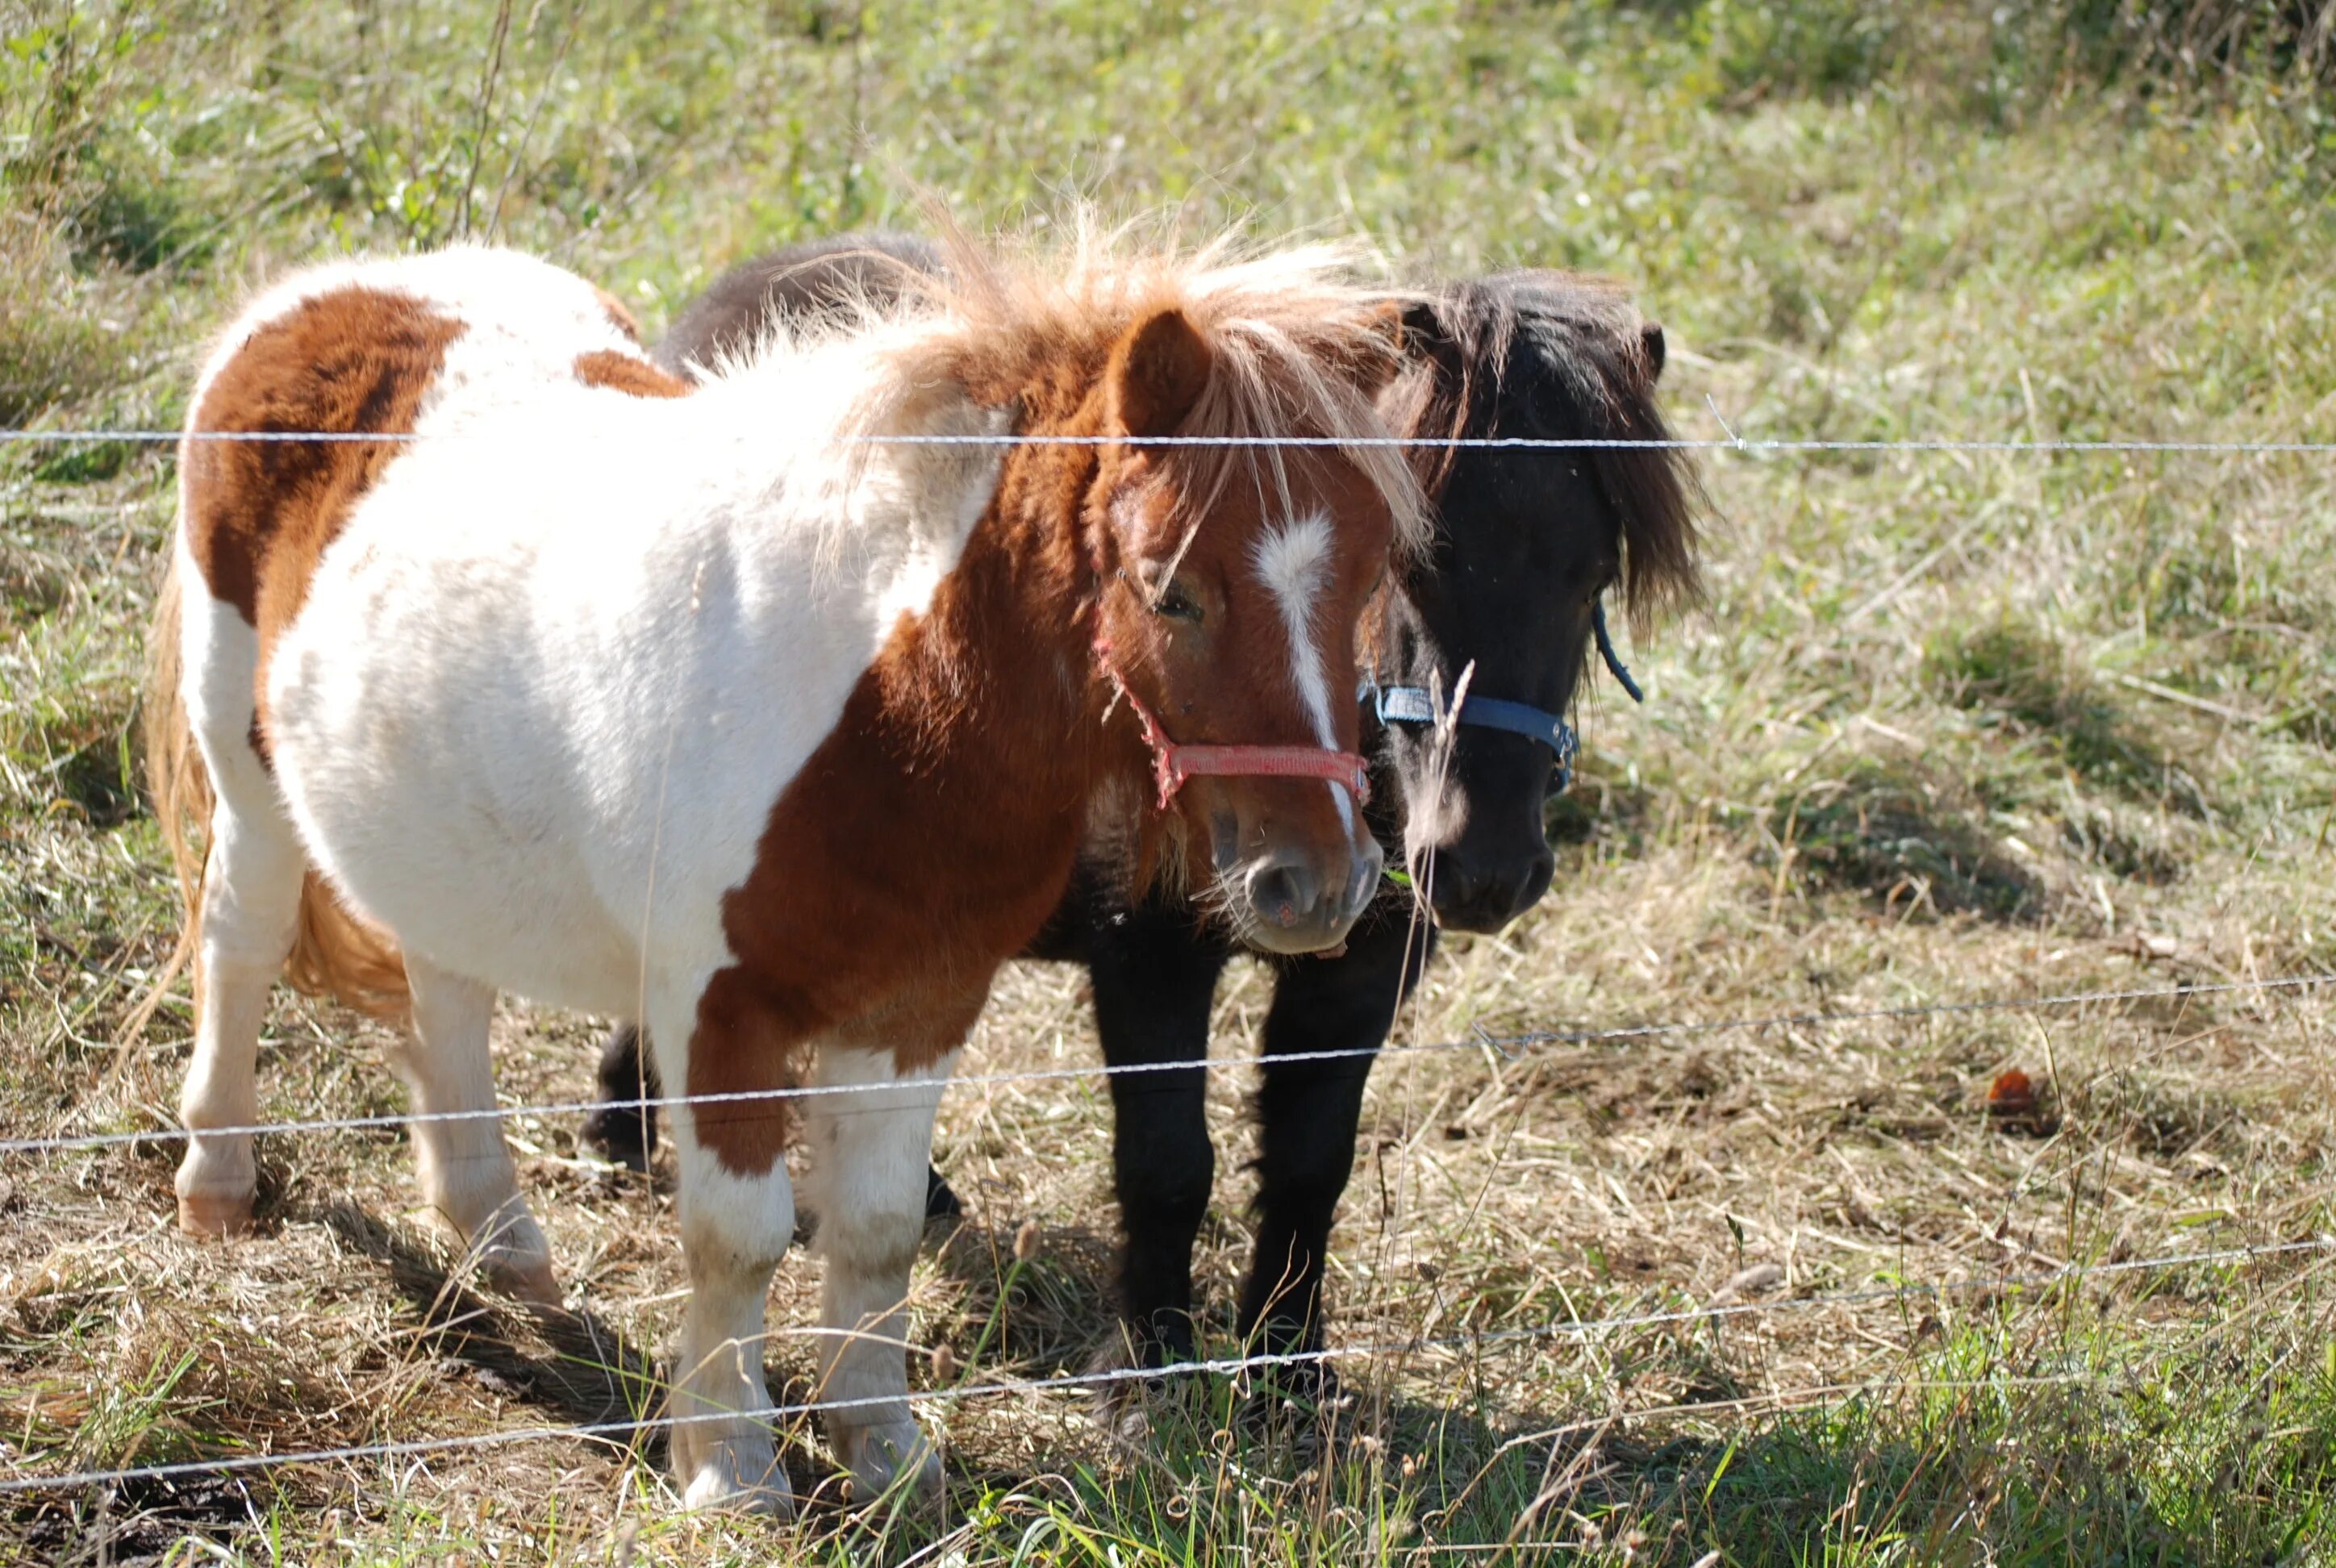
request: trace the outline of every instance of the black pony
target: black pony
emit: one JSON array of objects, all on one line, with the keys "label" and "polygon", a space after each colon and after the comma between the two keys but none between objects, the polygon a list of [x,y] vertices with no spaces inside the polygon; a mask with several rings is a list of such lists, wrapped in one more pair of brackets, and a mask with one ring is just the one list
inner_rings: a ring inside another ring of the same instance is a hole
[{"label": "black pony", "polygon": [[[1399,856],[1443,927],[1495,932],[1545,893],[1554,863],[1543,828],[1545,801],[1566,785],[1575,737],[1568,722],[1593,647],[1635,697],[1606,633],[1601,596],[1619,588],[1637,620],[1695,593],[1697,482],[1679,449],[1649,445],[1517,448],[1424,445],[1419,460],[1439,517],[1433,550],[1392,594],[1375,686],[1361,695],[1373,734],[1372,822],[1394,864]],[[1373,1060],[1436,941],[1411,892],[1391,884],[1336,956],[1279,960],[1259,1089],[1258,1239],[1236,1320],[1242,1344],[1271,1353],[1321,1346],[1321,1282],[1329,1233],[1351,1168],[1364,1086]],[[1611,287],[1562,274],[1520,271],[1463,284],[1406,312],[1411,350],[1434,366],[1436,394],[1416,433],[1430,442],[1525,437],[1563,442],[1662,442],[1668,435],[1652,394],[1665,355],[1662,335]],[[1194,1354],[1191,1254],[1212,1191],[1215,1160],[1204,1119],[1204,1068],[1114,1074],[1115,1177],[1125,1236],[1120,1296],[1133,1349],[1149,1366]],[[1190,904],[1159,898],[1125,908],[1109,891],[1117,881],[1099,870],[1081,874],[1027,957],[1085,962],[1090,971],[1103,1054],[1114,1067],[1203,1060],[1214,988],[1234,949]],[[767,321],[898,294],[939,259],[920,240],[880,234],[785,249],[737,268],[684,315],[657,353],[677,374],[748,343]],[[655,1137],[654,1107],[618,1105],[594,1114],[584,1136],[612,1158],[643,1169]],[[600,1066],[603,1094],[613,1102],[655,1096],[633,1029],[613,1034]],[[955,1213],[958,1202],[937,1173],[930,1178],[930,1212]],[[1293,1393],[1318,1391],[1325,1378],[1311,1369],[1277,1380]],[[1437,725],[1456,691],[1464,695],[1456,725]]]}]

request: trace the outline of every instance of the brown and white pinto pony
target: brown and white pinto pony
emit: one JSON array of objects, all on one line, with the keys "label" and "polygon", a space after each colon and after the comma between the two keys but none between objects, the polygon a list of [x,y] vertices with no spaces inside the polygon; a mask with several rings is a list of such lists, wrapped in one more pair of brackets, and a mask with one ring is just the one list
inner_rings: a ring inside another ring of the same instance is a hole
[{"label": "brown and white pinto pony", "polygon": [[[505,1283],[556,1300],[550,1257],[492,1113],[489,1018],[498,990],[648,1022],[665,1080],[696,1096],[832,1087],[802,1102],[825,1265],[822,1366],[832,1445],[865,1490],[939,1485],[939,1456],[905,1404],[905,1293],[921,1224],[932,1111],[992,977],[1059,901],[1091,819],[1117,812],[1212,877],[1258,942],[1291,950],[1334,945],[1372,896],[1381,862],[1355,797],[1357,625],[1391,557],[1420,537],[1421,501],[1374,404],[1403,394],[1394,324],[1323,252],[1121,258],[1089,236],[1054,255],[955,249],[949,283],[890,313],[766,343],[691,391],[639,358],[622,313],[583,280],[516,254],[475,248],[298,273],[245,311],[201,372],[181,450],[179,543],[158,628],[149,764],[166,824],[207,827],[207,856],[187,878],[200,1003],[181,1113],[193,1135],[176,1182],[184,1228],[238,1232],[254,1215],[253,1148],[254,1116],[256,1036],[280,972],[411,1017],[395,1065],[423,1115],[413,1129],[423,1199]],[[675,1369],[673,1466],[689,1505],[792,1505],[764,1420],[764,1299],[793,1229],[785,1102],[764,1097],[685,1108],[674,1117],[690,1299]],[[1147,437],[1327,437],[1312,448],[1142,444]],[[410,438],[303,444],[210,438],[285,431]]]}]

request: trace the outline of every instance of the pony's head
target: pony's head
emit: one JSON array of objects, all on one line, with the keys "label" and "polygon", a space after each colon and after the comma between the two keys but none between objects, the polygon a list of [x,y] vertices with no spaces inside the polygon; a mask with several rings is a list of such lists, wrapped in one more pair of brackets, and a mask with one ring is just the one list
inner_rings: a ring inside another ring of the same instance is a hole
[{"label": "pony's head", "polygon": [[[1445,448],[1429,454],[1436,526],[1422,568],[1404,575],[1377,677],[1380,687],[1430,693],[1445,710],[1466,673],[1462,723],[1438,726],[1385,699],[1387,744],[1406,803],[1406,854],[1442,924],[1463,930],[1496,930],[1536,902],[1548,889],[1554,863],[1543,830],[1545,801],[1566,784],[1571,724],[1595,644],[1602,596],[1616,594],[1637,627],[1697,591],[1697,481],[1679,449],[1644,446],[1558,449]],[[1435,389],[1419,434],[1441,437],[1644,442],[1668,439],[1653,393],[1663,365],[1663,334],[1610,287],[1557,273],[1518,273],[1472,282],[1408,313],[1416,350],[1434,366]]]},{"label": "pony's head", "polygon": [[1124,254],[1124,239],[1085,230],[1069,250],[1003,266],[961,244],[949,253],[945,304],[971,317],[1005,315],[1026,324],[1019,360],[982,377],[1019,401],[1024,434],[1072,439],[1009,453],[998,495],[1009,516],[1062,521],[1063,571],[1085,578],[1087,619],[1076,631],[1086,713],[1100,716],[1105,769],[1143,791],[1148,807],[1132,859],[1139,868],[1182,866],[1200,899],[1252,946],[1292,953],[1337,944],[1376,891],[1383,856],[1367,823],[1358,709],[1358,626],[1386,573],[1425,533],[1421,494],[1381,412],[1406,386],[1399,315],[1377,294],[1341,280],[1342,255],[1319,248],[1230,260],[1222,245],[1194,254]]},{"label": "pony's head", "polygon": [[[1211,419],[1201,409],[1222,366],[1206,335],[1173,306],[1135,325],[1114,352],[1105,379],[1103,433],[1125,439],[1101,451],[1086,503],[1097,561],[1096,658],[1124,715],[1111,721],[1141,735],[1149,753],[1156,805],[1178,813],[1188,862],[1205,845],[1212,874],[1204,898],[1246,941],[1272,951],[1304,951],[1338,941],[1377,889],[1383,855],[1364,817],[1368,777],[1351,694],[1360,615],[1382,580],[1397,541],[1397,507],[1368,474],[1327,448],[1252,449],[1240,463],[1192,460],[1189,449],[1143,445],[1146,437],[1192,435],[1241,423]],[[1321,436],[1311,421],[1289,433]]]}]

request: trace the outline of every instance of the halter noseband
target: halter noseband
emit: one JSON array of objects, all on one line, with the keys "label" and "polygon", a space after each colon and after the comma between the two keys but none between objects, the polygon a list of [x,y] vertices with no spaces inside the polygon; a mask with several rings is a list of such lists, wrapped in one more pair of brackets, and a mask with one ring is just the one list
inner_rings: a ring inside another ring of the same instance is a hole
[{"label": "halter noseband", "polygon": [[[1518,734],[1550,746],[1555,760],[1555,780],[1552,794],[1562,794],[1570,786],[1572,767],[1579,750],[1578,734],[1563,716],[1520,702],[1468,695],[1462,703],[1455,719],[1460,724]],[[1358,696],[1370,697],[1380,724],[1405,723],[1432,725],[1443,720],[1436,694],[1423,687],[1383,686],[1368,676]],[[1642,690],[1619,657],[1607,626],[1602,598],[1596,604],[1592,619],[1596,643],[1603,662],[1635,704],[1645,701]]]},{"label": "halter noseband", "polygon": [[1109,642],[1099,636],[1093,646],[1097,665],[1141,723],[1144,741],[1153,755],[1158,808],[1166,811],[1189,778],[1201,775],[1301,778],[1319,778],[1346,788],[1358,807],[1368,802],[1368,763],[1359,755],[1311,746],[1245,745],[1179,745],[1171,739],[1153,711],[1134,693],[1115,665]]}]

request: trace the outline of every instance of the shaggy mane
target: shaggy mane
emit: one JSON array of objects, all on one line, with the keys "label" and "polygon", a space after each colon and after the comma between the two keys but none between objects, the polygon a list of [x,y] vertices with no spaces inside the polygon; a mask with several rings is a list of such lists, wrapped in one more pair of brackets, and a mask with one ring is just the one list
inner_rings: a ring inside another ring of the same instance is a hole
[{"label": "shaggy mane", "polygon": [[[716,367],[725,375],[838,334],[871,334],[898,372],[845,423],[864,434],[897,433],[918,389],[956,381],[984,401],[1004,402],[1036,385],[1093,385],[1120,337],[1152,313],[1180,308],[1215,355],[1203,396],[1172,434],[1181,440],[1304,437],[1334,443],[1323,450],[1354,467],[1373,487],[1393,518],[1399,550],[1417,551],[1429,539],[1429,510],[1410,463],[1388,436],[1408,431],[1425,411],[1429,376],[1405,361],[1391,307],[1404,297],[1356,278],[1357,253],[1346,246],[1308,245],[1261,251],[1227,232],[1196,247],[1140,242],[1134,226],[1106,228],[1082,211],[1056,236],[978,240],[937,214],[943,268],[937,276],[871,251],[900,267],[898,284],[806,324],[775,324],[754,347]],[[1264,444],[1174,446],[1161,463],[1196,515],[1235,482],[1290,493],[1290,453],[1309,449]],[[1383,367],[1389,384],[1377,398],[1365,395],[1339,368]]]}]

